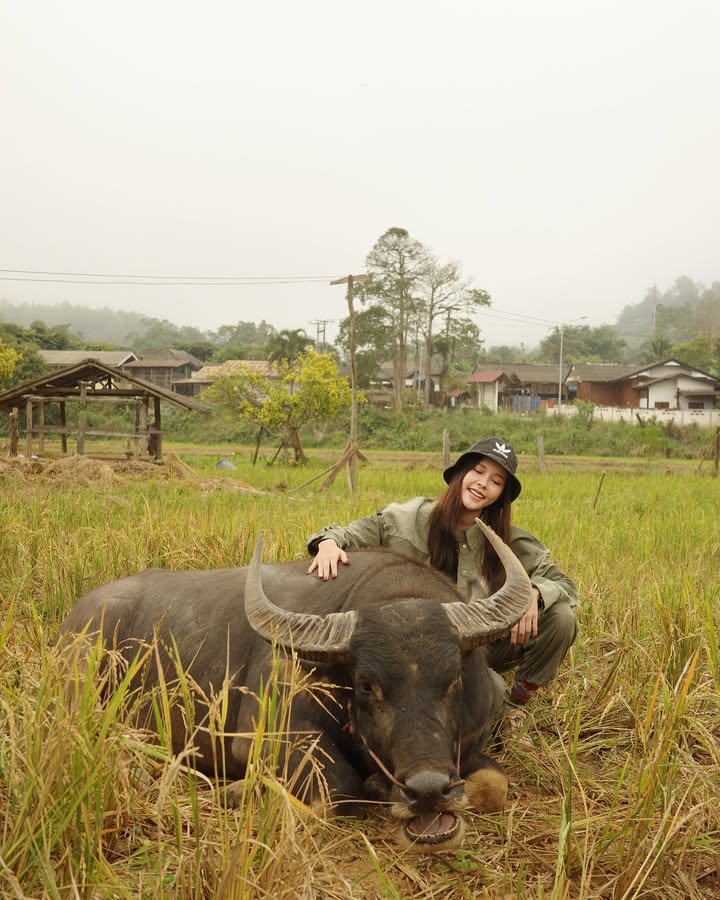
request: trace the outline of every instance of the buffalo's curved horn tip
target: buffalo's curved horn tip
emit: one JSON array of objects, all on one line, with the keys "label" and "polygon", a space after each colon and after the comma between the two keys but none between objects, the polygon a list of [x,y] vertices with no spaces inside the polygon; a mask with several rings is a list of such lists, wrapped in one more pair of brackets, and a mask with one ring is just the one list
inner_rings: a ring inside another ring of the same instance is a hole
[{"label": "buffalo's curved horn tip", "polygon": [[527,610],[532,598],[532,586],[525,570],[513,552],[496,534],[493,530],[477,517],[476,522],[495,549],[506,572],[506,581],[500,589],[485,599],[476,598],[467,603],[457,602],[444,604],[445,613],[459,632],[462,650],[467,651],[506,635]]},{"label": "buffalo's curved horn tip", "polygon": [[329,614],[323,616],[286,610],[271,602],[266,596],[262,586],[262,541],[259,535],[246,578],[244,600],[246,614],[251,627],[267,641],[276,643],[288,650],[294,650],[299,657],[312,661],[322,662],[347,663],[351,660],[350,643],[357,617],[356,611]]}]

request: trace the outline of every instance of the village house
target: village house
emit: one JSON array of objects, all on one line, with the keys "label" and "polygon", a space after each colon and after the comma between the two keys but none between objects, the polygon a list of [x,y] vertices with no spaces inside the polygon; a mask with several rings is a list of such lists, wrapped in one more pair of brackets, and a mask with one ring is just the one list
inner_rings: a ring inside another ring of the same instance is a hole
[{"label": "village house", "polygon": [[176,392],[190,397],[198,396],[220,377],[236,374],[242,371],[249,371],[263,376],[272,381],[280,378],[278,371],[274,365],[266,360],[227,360],[221,363],[202,365],[197,371],[193,371],[189,377],[175,381],[172,386]]},{"label": "village house", "polygon": [[578,363],[573,364],[565,382],[575,387],[574,393],[579,400],[598,406],[627,407],[648,410],[711,410],[720,407],[720,380],[705,371],[673,358],[620,372],[618,367]]},{"label": "village house", "polygon": [[466,379],[470,400],[461,404],[498,411],[530,412],[556,409],[560,394],[563,404],[571,405],[577,400],[600,407],[654,410],[713,410],[719,407],[720,379],[675,358],[639,367],[605,363],[573,363],[563,367],[562,372],[556,365],[510,364],[485,363],[479,365],[474,373]]},{"label": "village house", "polygon": [[163,350],[153,352],[152,357],[131,360],[119,366],[135,377],[154,384],[169,390],[176,390],[176,385],[191,377],[193,373],[203,368],[203,362],[191,354],[185,351],[168,348]]}]

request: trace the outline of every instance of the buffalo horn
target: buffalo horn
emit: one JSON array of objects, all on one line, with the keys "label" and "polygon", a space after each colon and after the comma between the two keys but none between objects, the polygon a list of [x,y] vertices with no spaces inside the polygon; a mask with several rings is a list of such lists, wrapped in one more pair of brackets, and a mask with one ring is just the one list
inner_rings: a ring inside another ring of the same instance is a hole
[{"label": "buffalo horn", "polygon": [[462,650],[466,652],[506,635],[527,610],[532,598],[532,586],[525,570],[513,552],[484,522],[477,518],[476,522],[496,551],[506,572],[506,580],[502,587],[487,599],[474,599],[467,603],[461,602],[445,603],[444,608],[449,619],[459,632]]},{"label": "buffalo horn", "polygon": [[265,640],[277,643],[287,650],[294,650],[300,658],[316,662],[349,663],[351,658],[350,643],[357,616],[357,612],[331,613],[323,616],[289,611],[281,608],[271,602],[264,593],[261,575],[262,537],[259,536],[246,579],[245,592],[245,611],[250,625]]}]

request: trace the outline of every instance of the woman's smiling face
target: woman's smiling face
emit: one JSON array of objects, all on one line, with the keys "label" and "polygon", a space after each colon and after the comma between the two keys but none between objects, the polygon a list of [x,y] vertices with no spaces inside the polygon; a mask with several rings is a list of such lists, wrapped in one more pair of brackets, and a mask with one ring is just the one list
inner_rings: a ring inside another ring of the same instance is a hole
[{"label": "woman's smiling face", "polygon": [[475,466],[463,476],[461,491],[461,501],[466,511],[477,514],[482,510],[494,503],[501,495],[507,480],[507,472],[503,467],[490,458],[480,457]]}]

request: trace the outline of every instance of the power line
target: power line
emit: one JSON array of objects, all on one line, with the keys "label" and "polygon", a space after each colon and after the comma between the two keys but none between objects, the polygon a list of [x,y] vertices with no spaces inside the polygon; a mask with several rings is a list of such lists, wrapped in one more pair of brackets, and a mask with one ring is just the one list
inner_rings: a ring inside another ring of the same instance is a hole
[{"label": "power line", "polygon": [[[42,270],[28,270],[5,268],[0,268],[0,273],[4,273],[8,276],[15,274],[23,276],[55,276],[61,278],[129,279],[136,280],[140,283],[152,282],[158,280],[178,282],[189,281],[193,283],[197,282],[214,281],[226,283],[243,282],[259,283],[263,282],[278,283],[313,281],[324,281],[335,277],[331,275],[252,275],[230,276],[178,275],[161,275],[114,273],[48,271]],[[32,279],[7,277],[2,280],[34,280]]]},{"label": "power line", "polygon": [[539,326],[546,327],[556,326],[560,324],[552,320],[548,320],[513,312],[502,312],[498,310],[489,311],[484,309],[478,310],[478,314],[494,318],[506,319],[510,321],[517,321],[518,324],[535,324]]},{"label": "power line", "polygon": [[[328,275],[295,275],[279,276],[265,275],[211,276],[161,275],[78,272],[65,272],[44,270],[0,269],[0,281],[7,281],[31,283],[78,284],[118,286],[165,286],[180,287],[251,286],[325,283],[335,277]],[[479,315],[521,325],[541,327],[558,327],[559,322],[507,311],[482,309],[476,310]]]},{"label": "power line", "polygon": [[115,285],[174,286],[202,286],[206,287],[225,286],[246,286],[292,284],[305,284],[324,283],[326,278],[285,279],[279,278],[272,280],[216,280],[212,281],[170,280],[163,281],[125,280],[106,280],[55,278],[37,278],[0,276],[0,281],[8,281],[28,283],[44,283],[106,285],[110,286]]}]

